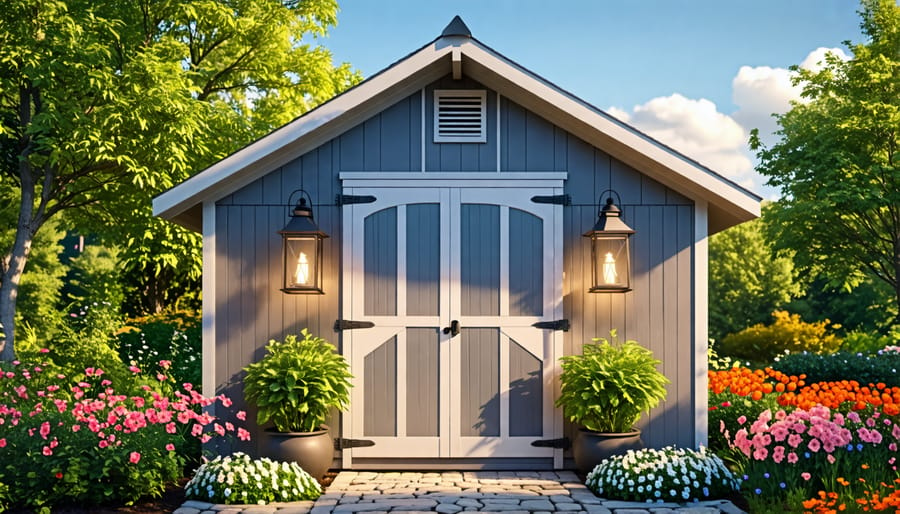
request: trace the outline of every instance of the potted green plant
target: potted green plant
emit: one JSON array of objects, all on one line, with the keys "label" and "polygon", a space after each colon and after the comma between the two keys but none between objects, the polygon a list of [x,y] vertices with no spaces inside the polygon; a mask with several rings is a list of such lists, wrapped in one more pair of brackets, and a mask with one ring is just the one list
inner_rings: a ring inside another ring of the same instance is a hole
[{"label": "potted green plant", "polygon": [[321,479],[330,466],[334,452],[333,441],[324,423],[332,409],[342,409],[349,403],[350,377],[349,366],[333,345],[319,337],[313,336],[305,328],[301,332],[302,339],[289,334],[283,342],[271,340],[267,346],[267,355],[260,360],[245,367],[244,392],[246,401],[257,406],[257,421],[261,425],[271,422],[275,430],[268,429],[268,448],[264,449],[270,458],[297,462],[300,466],[314,477]]},{"label": "potted green plant", "polygon": [[666,396],[666,385],[670,382],[656,367],[662,362],[654,358],[652,352],[631,339],[620,344],[613,329],[610,339],[596,338],[583,346],[582,354],[561,357],[561,393],[556,403],[571,422],[582,425],[573,443],[573,456],[578,469],[587,474],[603,459],[633,449],[643,448],[639,430],[634,426],[642,414],[657,406]]}]

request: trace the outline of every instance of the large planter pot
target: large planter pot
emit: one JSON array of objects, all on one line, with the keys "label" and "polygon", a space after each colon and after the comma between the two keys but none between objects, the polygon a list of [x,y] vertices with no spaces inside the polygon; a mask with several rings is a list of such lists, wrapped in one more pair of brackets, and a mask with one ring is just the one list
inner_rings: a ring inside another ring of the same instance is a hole
[{"label": "large planter pot", "polygon": [[261,451],[268,457],[274,460],[294,462],[316,479],[321,480],[332,464],[334,453],[334,443],[327,427],[313,432],[279,432],[270,428],[265,430],[266,434],[266,441]]},{"label": "large planter pot", "polygon": [[642,449],[644,445],[641,439],[641,431],[636,429],[632,432],[618,433],[605,433],[591,431],[581,428],[576,436],[573,445],[573,455],[577,469],[584,474],[593,470],[596,465],[606,458],[626,453],[629,449],[636,450]]}]

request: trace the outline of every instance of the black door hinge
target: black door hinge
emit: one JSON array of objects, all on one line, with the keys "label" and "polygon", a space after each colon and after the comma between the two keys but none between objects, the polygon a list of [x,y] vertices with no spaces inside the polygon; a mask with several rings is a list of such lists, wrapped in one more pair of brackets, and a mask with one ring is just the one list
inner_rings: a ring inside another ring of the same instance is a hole
[{"label": "black door hinge", "polygon": [[570,440],[566,437],[558,439],[538,440],[531,442],[531,446],[536,447],[544,447],[564,449],[565,450],[570,448],[571,446]]},{"label": "black door hinge", "polygon": [[356,439],[336,438],[334,441],[334,448],[337,450],[341,450],[349,448],[364,447],[370,447],[375,445],[375,442],[370,440]]},{"label": "black door hinge", "polygon": [[548,329],[556,331],[560,330],[566,332],[570,329],[570,324],[568,319],[561,319],[553,321],[537,322],[532,325],[533,327],[543,329]]},{"label": "black door hinge", "polygon": [[531,201],[535,203],[554,204],[568,206],[566,205],[571,205],[571,196],[567,194],[561,194],[563,195],[545,196],[535,196],[531,198]]},{"label": "black door hinge", "polygon": [[339,319],[335,321],[334,328],[335,331],[358,329],[371,328],[375,326],[374,322],[366,321],[356,321]]},{"label": "black door hinge", "polygon": [[361,204],[372,203],[376,201],[376,197],[369,195],[362,196],[338,194],[335,198],[335,202],[338,206],[354,204]]}]

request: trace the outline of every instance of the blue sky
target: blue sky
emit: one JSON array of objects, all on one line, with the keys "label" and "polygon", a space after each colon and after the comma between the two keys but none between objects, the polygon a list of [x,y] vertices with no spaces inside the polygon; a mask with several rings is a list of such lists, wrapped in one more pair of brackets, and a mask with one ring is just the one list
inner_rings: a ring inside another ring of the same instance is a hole
[{"label": "blue sky", "polygon": [[321,42],[331,50],[336,62],[346,61],[370,76],[437,37],[453,16],[459,14],[479,41],[575,95],[623,119],[729,177],[771,198],[775,195],[752,170],[755,159],[745,145],[750,128],[774,129],[767,114],[783,111],[798,92],[789,85],[788,65],[816,62],[809,54],[820,48],[842,48],[843,40],[862,41],[856,3],[851,0],[618,0],[479,0],[432,1],[424,0],[340,0],[339,22]]}]

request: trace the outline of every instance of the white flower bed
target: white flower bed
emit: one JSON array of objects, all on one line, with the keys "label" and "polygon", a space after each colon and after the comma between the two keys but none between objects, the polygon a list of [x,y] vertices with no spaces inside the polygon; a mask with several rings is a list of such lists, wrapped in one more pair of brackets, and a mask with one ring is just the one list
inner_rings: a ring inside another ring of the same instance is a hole
[{"label": "white flower bed", "polygon": [[223,504],[265,504],[271,502],[283,502],[309,500],[314,500],[321,495],[321,485],[296,463],[278,462],[266,458],[254,459],[241,452],[225,457],[220,456],[200,466],[185,487],[186,497],[190,499]]},{"label": "white flower bed", "polygon": [[719,457],[702,447],[697,451],[672,447],[657,449],[630,450],[624,455],[616,456],[602,461],[587,476],[586,485],[600,497],[630,501],[653,502],[688,502],[725,497],[739,489],[740,482],[727,468]]}]

